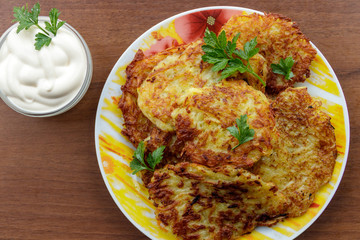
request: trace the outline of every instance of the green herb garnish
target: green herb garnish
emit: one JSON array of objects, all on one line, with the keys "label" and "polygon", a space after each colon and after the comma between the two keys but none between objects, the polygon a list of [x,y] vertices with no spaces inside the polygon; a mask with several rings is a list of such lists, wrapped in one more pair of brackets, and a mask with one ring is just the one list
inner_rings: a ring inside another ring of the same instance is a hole
[{"label": "green herb garnish", "polygon": [[294,64],[294,59],[290,56],[291,57],[287,57],[285,60],[281,58],[279,64],[271,64],[272,71],[275,73],[280,74],[285,76],[285,79],[290,80],[294,75],[292,71],[291,72],[292,67]]},{"label": "green herb garnish", "polygon": [[[245,43],[243,51],[236,49],[236,43],[241,33],[236,34],[231,41],[227,41],[225,31],[221,32],[218,37],[212,32],[207,28],[204,35],[204,41],[205,43],[202,48],[205,54],[202,56],[202,60],[211,64],[213,64],[212,70],[217,72],[218,71],[223,70],[221,73],[221,80],[226,78],[232,75],[238,71],[241,73],[248,72],[253,75],[266,87],[266,84],[253,70],[249,62],[252,57],[259,52],[259,48],[256,48],[257,42],[256,37],[248,42]],[[246,62],[246,66],[243,62],[244,59]]]},{"label": "green herb garnish", "polygon": [[[20,7],[14,7],[13,11],[15,19],[14,18],[13,22],[19,22],[19,25],[17,29],[17,34],[24,29],[27,30],[32,26],[38,27],[42,32],[35,34],[35,43],[34,45],[36,50],[40,50],[44,45],[48,46],[51,42],[53,36],[56,36],[58,29],[66,23],[63,21],[58,22],[58,18],[60,14],[56,8],[51,9],[49,13],[50,23],[46,21],[45,24],[45,30],[40,26],[38,22],[38,18],[40,11],[40,4],[36,3],[29,11],[28,5]],[[50,33],[52,33],[52,37]]]},{"label": "green herb garnish", "polygon": [[250,129],[248,124],[247,121],[247,114],[240,116],[240,120],[238,117],[236,120],[236,124],[237,126],[228,127],[227,129],[233,137],[234,136],[237,140],[238,138],[239,143],[234,147],[231,149],[233,150],[242,144],[247,142],[253,139],[254,137],[255,132],[254,129]]},{"label": "green herb garnish", "polygon": [[165,148],[165,146],[161,146],[154,151],[154,152],[150,153],[146,159],[148,166],[145,162],[144,154],[145,150],[145,146],[143,141],[141,141],[138,146],[134,153],[133,158],[133,159],[130,163],[130,167],[133,171],[132,175],[133,174],[137,174],[136,173],[142,170],[148,170],[153,171],[155,170],[155,166],[160,163],[163,157],[163,153]]}]

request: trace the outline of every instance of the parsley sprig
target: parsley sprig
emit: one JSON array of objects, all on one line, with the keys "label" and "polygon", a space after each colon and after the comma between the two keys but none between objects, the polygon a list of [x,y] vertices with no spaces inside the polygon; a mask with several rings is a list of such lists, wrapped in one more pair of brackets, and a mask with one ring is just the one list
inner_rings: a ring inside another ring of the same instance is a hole
[{"label": "parsley sprig", "polygon": [[51,34],[56,37],[57,32],[60,27],[64,25],[65,21],[58,21],[58,16],[59,18],[60,12],[55,8],[51,9],[49,13],[50,23],[46,21],[45,24],[45,29],[40,26],[38,22],[38,18],[40,11],[40,4],[36,3],[29,11],[28,5],[20,7],[14,7],[13,11],[15,19],[14,18],[13,22],[20,22],[17,29],[17,33],[23,30],[28,30],[31,26],[35,26],[39,28],[42,32],[37,33],[35,36],[35,43],[34,45],[36,50],[40,50],[44,45],[48,47],[51,42],[52,38]]},{"label": "parsley sprig", "polygon": [[250,129],[248,124],[247,121],[247,116],[246,114],[240,116],[240,120],[238,117],[236,120],[236,124],[237,126],[228,127],[227,129],[230,133],[233,136],[240,142],[234,147],[231,149],[233,150],[242,144],[247,142],[253,139],[254,137],[255,132],[254,129]]},{"label": "parsley sprig", "polygon": [[[248,42],[245,43],[243,50],[236,49],[236,43],[241,33],[236,34],[231,41],[227,41],[225,31],[221,31],[221,33],[217,36],[207,28],[204,34],[204,41],[205,43],[202,48],[205,54],[202,56],[202,60],[211,64],[213,64],[212,70],[216,72],[222,70],[221,75],[221,80],[226,78],[232,75],[238,71],[241,73],[248,72],[253,75],[266,87],[266,84],[253,70],[249,62],[250,58],[251,58],[259,52],[259,48],[256,48],[257,42],[256,37]],[[245,65],[243,61],[247,62]]]},{"label": "parsley sprig", "polygon": [[285,76],[285,79],[290,80],[294,75],[292,71],[291,72],[292,67],[294,64],[294,59],[290,56],[291,57],[287,57],[284,61],[284,59],[280,59],[279,64],[271,64],[272,71],[275,73],[280,74]]},{"label": "parsley sprig", "polygon": [[161,146],[151,153],[150,152],[147,158],[146,159],[146,163],[145,160],[144,156],[145,150],[145,145],[143,141],[141,141],[138,146],[134,153],[133,158],[133,159],[130,163],[130,167],[133,171],[132,175],[133,174],[137,174],[136,173],[142,170],[148,170],[153,171],[155,170],[155,166],[160,163],[163,157],[163,153],[165,148],[165,146]]}]

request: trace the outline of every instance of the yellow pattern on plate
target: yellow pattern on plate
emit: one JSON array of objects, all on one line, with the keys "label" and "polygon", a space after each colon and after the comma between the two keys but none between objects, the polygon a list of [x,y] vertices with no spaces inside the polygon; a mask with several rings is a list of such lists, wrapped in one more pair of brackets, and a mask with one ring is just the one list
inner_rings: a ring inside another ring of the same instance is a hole
[{"label": "yellow pattern on plate", "polygon": [[340,96],[340,92],[336,84],[336,82],[332,80],[333,78],[332,73],[331,75],[330,70],[326,65],[322,58],[317,54],[315,59],[312,63],[310,67],[311,75],[311,77],[306,80],[309,83],[327,92],[337,96]]},{"label": "yellow pattern on plate", "polygon": [[238,240],[273,240],[273,238],[269,238],[269,237],[261,233],[256,230],[254,230],[251,234],[245,235],[239,238]]},{"label": "yellow pattern on plate", "polygon": [[[101,161],[109,184],[116,198],[128,215],[138,224],[151,233],[156,237],[160,239],[176,239],[171,234],[165,231],[158,231],[158,224],[154,217],[154,207],[148,198],[148,193],[146,188],[141,184],[141,180],[135,182],[131,175],[131,170],[128,165],[131,160],[132,160],[133,150],[109,135],[104,133],[103,135],[99,136],[100,150]],[[122,162],[121,159],[125,159],[126,163]]]}]

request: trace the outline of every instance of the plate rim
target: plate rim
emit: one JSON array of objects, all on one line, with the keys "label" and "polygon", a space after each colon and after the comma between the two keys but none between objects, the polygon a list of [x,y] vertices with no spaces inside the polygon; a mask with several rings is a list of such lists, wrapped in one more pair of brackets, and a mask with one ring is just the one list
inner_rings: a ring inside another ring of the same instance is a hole
[{"label": "plate rim", "polygon": [[[113,200],[122,213],[138,230],[151,239],[156,239],[152,235],[132,218],[126,211],[117,199],[115,194],[112,190],[101,161],[99,140],[100,132],[99,126],[101,109],[102,108],[104,99],[109,86],[113,80],[112,76],[115,76],[120,64],[133,50],[140,43],[154,31],[168,22],[185,15],[197,12],[218,9],[224,9],[237,10],[251,12],[255,12],[260,14],[264,14],[264,12],[248,8],[236,6],[223,6],[218,6],[201,7],[178,13],[165,19],[154,25],[147,30],[134,40],[126,49],[117,60],[107,78],[101,92],[98,103],[95,116],[95,145],[96,155],[102,177],[107,189]],[[328,68],[333,77],[336,81],[337,89],[339,90],[341,103],[343,108],[344,128],[346,135],[346,142],[344,154],[342,161],[342,165],[337,179],[332,190],[319,212],[304,226],[286,239],[292,240],[299,236],[311,226],[323,213],[333,198],[337,191],[344,174],[348,158],[350,142],[350,124],[347,104],[341,85],[332,67],[319,49],[310,41],[312,45],[317,51],[317,52]],[[132,145],[131,149],[135,149]]]}]

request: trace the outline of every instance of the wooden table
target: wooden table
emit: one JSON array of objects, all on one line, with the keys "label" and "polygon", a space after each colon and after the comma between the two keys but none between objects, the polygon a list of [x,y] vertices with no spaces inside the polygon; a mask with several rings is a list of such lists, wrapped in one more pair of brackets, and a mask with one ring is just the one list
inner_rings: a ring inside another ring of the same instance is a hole
[{"label": "wooden table", "polygon": [[[351,122],[351,146],[346,170],[343,179],[335,196],[325,211],[313,225],[297,239],[324,239],[328,240],[360,239],[360,192],[357,187],[360,182],[360,108],[359,104],[360,100],[360,0],[326,1],[303,0],[221,1],[203,0],[161,1],[68,0],[64,1],[41,1],[42,10],[41,15],[45,15],[54,6],[62,12],[60,16],[77,29],[87,42],[92,54],[94,66],[92,82],[87,93],[80,103],[71,110],[61,115],[48,118],[32,118],[23,116],[13,111],[0,101],[0,239],[148,239],[131,224],[116,206],[106,188],[100,173],[95,151],[94,138],[95,114],[100,94],[107,77],[115,63],[128,46],[145,31],[157,23],[175,14],[199,7],[219,5],[241,6],[262,11],[280,13],[291,18],[299,24],[302,30],[322,52],[331,64],[341,84],[347,101]],[[21,5],[26,2],[16,1],[0,0],[0,33],[4,32],[11,24],[13,7]],[[28,5],[33,6],[35,1],[30,1]]]}]

